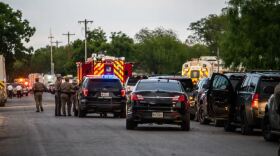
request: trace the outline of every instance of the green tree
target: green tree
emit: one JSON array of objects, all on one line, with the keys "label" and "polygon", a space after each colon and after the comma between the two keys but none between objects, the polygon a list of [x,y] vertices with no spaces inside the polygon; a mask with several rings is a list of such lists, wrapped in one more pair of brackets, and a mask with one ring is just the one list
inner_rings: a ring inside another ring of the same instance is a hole
[{"label": "green tree", "polygon": [[124,57],[128,60],[133,60],[134,58],[133,53],[134,55],[134,43],[133,39],[128,36],[124,33],[120,31],[121,32],[112,32],[110,37],[111,41],[109,44],[109,48],[107,52],[108,56],[109,55],[120,57]]},{"label": "green tree", "polygon": [[202,43],[207,45],[212,51],[216,51],[220,42],[221,38],[223,34],[227,29],[228,25],[228,22],[227,15],[223,13],[224,14],[217,16],[219,15],[210,14],[208,17],[200,19],[199,21],[191,23],[188,29],[189,30],[190,30],[194,33],[190,35],[189,34],[187,42],[190,42],[191,44],[198,43]]},{"label": "green tree", "polygon": [[137,60],[141,64],[140,68],[145,69],[146,72],[150,72],[156,74],[164,74],[162,73],[168,74],[177,73],[181,70],[181,66],[185,59],[184,55],[186,48],[186,46],[180,42],[175,33],[171,30],[167,30],[160,28],[154,30],[150,30],[146,28],[141,30],[137,35],[136,33],[136,38],[138,41],[137,51],[138,55]]},{"label": "green tree", "polygon": [[[0,54],[3,54],[6,60],[6,66],[7,74],[11,77],[15,76],[14,69],[14,67],[18,67],[19,63],[19,62],[14,66],[16,59],[20,59],[26,54],[31,52],[33,48],[29,47],[29,48],[25,47],[23,42],[29,42],[30,38],[35,32],[35,28],[30,26],[28,21],[24,19],[22,19],[22,12],[18,10],[14,10],[8,5],[2,2],[0,2]],[[20,61],[23,62],[25,61]]]},{"label": "green tree", "polygon": [[230,0],[229,5],[226,9],[227,14],[229,18],[229,28],[223,37],[223,42],[221,43],[222,49],[222,56],[224,60],[227,65],[232,65],[235,67],[241,64],[249,69],[279,69],[280,46],[280,42],[279,38],[280,34],[280,29],[279,25],[280,21],[280,7],[279,0],[249,0],[245,1],[237,0]]}]

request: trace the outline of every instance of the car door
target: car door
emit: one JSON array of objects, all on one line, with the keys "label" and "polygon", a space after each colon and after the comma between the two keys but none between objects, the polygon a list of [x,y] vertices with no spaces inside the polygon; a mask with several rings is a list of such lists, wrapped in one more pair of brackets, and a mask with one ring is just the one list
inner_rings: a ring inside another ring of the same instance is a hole
[{"label": "car door", "polygon": [[228,117],[229,109],[231,108],[233,100],[234,92],[233,88],[229,79],[224,75],[216,73],[214,73],[211,78],[210,82],[210,86],[208,91],[207,94],[207,112],[210,117],[221,118],[226,118]]}]

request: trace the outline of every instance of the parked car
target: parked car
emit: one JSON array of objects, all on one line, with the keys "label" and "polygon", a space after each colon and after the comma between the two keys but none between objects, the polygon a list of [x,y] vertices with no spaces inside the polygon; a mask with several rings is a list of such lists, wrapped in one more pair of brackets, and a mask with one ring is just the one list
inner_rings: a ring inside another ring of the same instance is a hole
[{"label": "parked car", "polygon": [[233,107],[234,103],[235,96],[237,91],[244,79],[245,75],[245,73],[228,73],[224,75],[222,74],[214,73],[209,81],[202,86],[205,90],[202,94],[199,100],[198,115],[198,119],[201,124],[208,124],[213,121],[215,126],[219,126],[224,125],[224,121],[228,119],[228,114],[230,107]]},{"label": "parked car", "polygon": [[149,79],[164,79],[175,80],[179,81],[182,85],[185,93],[187,94],[190,105],[190,118],[192,121],[195,117],[197,109],[195,108],[197,108],[195,104],[194,98],[194,94],[193,89],[194,91],[194,86],[191,78],[190,78],[179,76],[169,75],[171,76],[159,76],[149,77]]},{"label": "parked car", "polygon": [[254,128],[260,128],[262,119],[265,114],[265,108],[267,101],[273,92],[274,87],[280,82],[280,73],[267,71],[268,72],[254,72],[246,73],[241,85],[240,88],[234,88],[234,83],[226,75],[218,74],[213,75],[210,81],[210,86],[205,99],[206,104],[204,108],[206,113],[206,117],[211,119],[226,120],[224,127],[226,131],[234,131],[237,127],[241,127],[241,133],[244,135],[250,134]]},{"label": "parked car", "polygon": [[104,75],[100,76],[89,76],[84,79],[78,94],[78,105],[75,105],[76,107],[74,111],[74,114],[76,114],[80,117],[84,117],[89,113],[100,113],[100,116],[105,115],[105,117],[107,113],[113,113],[114,117],[125,117],[125,112],[126,114],[125,107],[125,91],[120,81],[116,76],[112,75]]},{"label": "parked car", "polygon": [[274,95],[272,93],[272,95],[269,99],[267,104],[265,108],[265,113],[262,124],[262,128],[263,136],[266,141],[276,141],[279,139],[280,135],[280,108],[279,104],[276,103]]},{"label": "parked car", "polygon": [[127,109],[126,128],[129,130],[136,128],[138,124],[150,123],[163,124],[171,124],[180,125],[182,130],[188,131],[190,128],[190,119],[189,104],[187,96],[180,82],[176,80],[162,79],[147,79],[145,80],[140,80],[137,84],[132,93],[130,94],[130,98],[127,102]]},{"label": "parked car", "polygon": [[201,105],[203,104],[203,100],[201,98],[202,95],[205,94],[205,93],[208,89],[209,88],[209,84],[208,84],[210,80],[209,78],[204,78],[200,80],[197,84],[194,90],[193,91],[194,107],[196,108],[195,111],[196,120],[199,121],[198,116],[198,110],[200,106]]}]

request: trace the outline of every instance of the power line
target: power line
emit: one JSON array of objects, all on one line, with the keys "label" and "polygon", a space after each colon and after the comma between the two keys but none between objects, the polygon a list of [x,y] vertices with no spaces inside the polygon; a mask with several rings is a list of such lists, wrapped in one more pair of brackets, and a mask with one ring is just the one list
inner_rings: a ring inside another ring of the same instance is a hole
[{"label": "power line", "polygon": [[85,62],[87,59],[87,25],[88,23],[92,23],[94,22],[86,19],[82,21],[78,21],[79,25],[80,24],[84,23],[85,27]]},{"label": "power line", "polygon": [[65,34],[61,34],[67,36],[68,42],[68,47],[70,44],[70,36],[74,36],[76,34],[72,34],[69,32]]}]

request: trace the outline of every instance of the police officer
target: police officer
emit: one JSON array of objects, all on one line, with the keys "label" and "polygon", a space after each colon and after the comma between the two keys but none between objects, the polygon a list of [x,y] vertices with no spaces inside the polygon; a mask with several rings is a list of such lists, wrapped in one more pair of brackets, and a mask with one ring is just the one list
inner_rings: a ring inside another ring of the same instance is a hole
[{"label": "police officer", "polygon": [[73,87],[73,91],[74,91],[71,97],[71,100],[73,104],[73,111],[75,116],[77,116],[77,109],[76,111],[77,105],[77,96],[79,88],[79,86],[76,79],[73,79],[73,84],[72,82]]},{"label": "police officer", "polygon": [[58,75],[54,86],[55,90],[55,116],[61,116],[61,101],[60,97],[61,91],[62,78],[61,75]]},{"label": "police officer", "polygon": [[43,92],[47,90],[46,86],[43,83],[39,82],[39,78],[35,78],[35,82],[32,88],[33,92],[34,92],[34,96],[36,104],[36,112],[40,112],[40,109],[42,113],[43,112],[42,99]]},{"label": "police officer", "polygon": [[71,103],[72,105],[71,98],[71,94],[73,94],[73,90],[74,88],[72,84],[70,83],[69,82],[69,78],[67,77],[65,77],[65,82],[61,84],[61,100],[62,110],[63,116],[66,116],[66,108],[65,108],[67,104],[67,112],[68,116],[71,116]]}]

